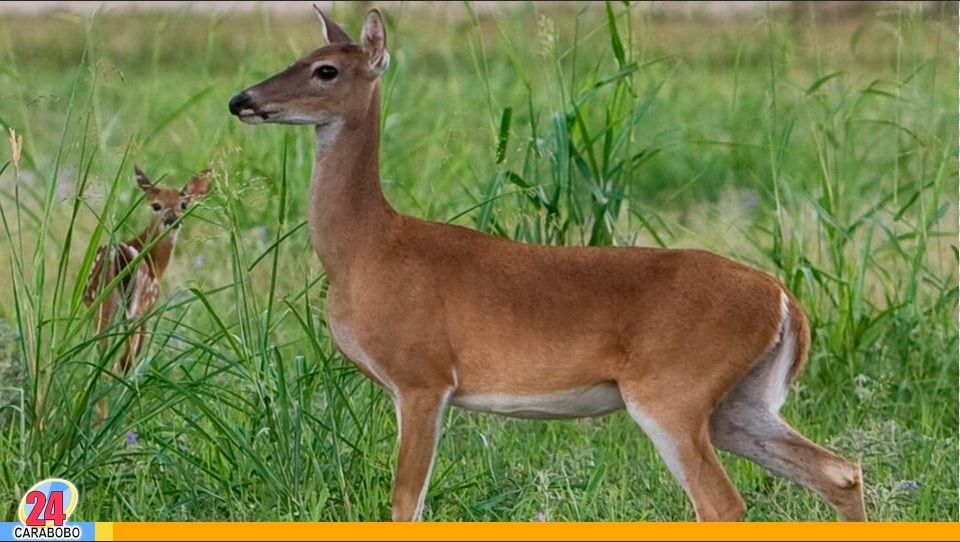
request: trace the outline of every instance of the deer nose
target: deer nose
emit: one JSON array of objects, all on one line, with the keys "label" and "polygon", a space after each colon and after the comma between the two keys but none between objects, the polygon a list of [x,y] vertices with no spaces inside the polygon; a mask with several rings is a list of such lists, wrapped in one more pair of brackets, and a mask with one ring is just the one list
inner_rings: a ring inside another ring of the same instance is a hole
[{"label": "deer nose", "polygon": [[229,109],[232,115],[237,115],[244,109],[252,109],[252,106],[250,97],[246,92],[242,92],[230,98],[229,105]]}]

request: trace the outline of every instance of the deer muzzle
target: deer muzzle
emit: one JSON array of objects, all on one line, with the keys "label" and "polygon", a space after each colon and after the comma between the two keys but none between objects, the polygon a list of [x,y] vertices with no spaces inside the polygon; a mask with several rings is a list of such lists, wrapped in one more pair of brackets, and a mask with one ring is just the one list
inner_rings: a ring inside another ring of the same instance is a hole
[{"label": "deer muzzle", "polygon": [[254,102],[249,93],[245,91],[232,97],[229,103],[229,109],[232,114],[238,117],[241,121],[254,124],[263,122],[267,119],[268,115],[259,108]]}]

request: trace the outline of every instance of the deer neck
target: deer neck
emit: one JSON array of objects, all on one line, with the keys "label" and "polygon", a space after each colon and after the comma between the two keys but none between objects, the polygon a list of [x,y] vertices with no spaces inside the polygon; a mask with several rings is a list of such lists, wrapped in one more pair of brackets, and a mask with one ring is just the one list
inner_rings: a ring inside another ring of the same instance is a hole
[{"label": "deer neck", "polygon": [[356,113],[316,127],[317,152],[310,192],[309,226],[313,245],[332,284],[347,276],[356,259],[382,246],[383,238],[396,213],[386,200],[381,189],[379,170],[379,80],[375,85],[366,106]]},{"label": "deer neck", "polygon": [[156,278],[160,279],[169,264],[179,231],[179,228],[166,229],[158,218],[154,217],[146,229],[138,236],[137,241],[140,248],[146,247],[154,243],[145,258]]}]

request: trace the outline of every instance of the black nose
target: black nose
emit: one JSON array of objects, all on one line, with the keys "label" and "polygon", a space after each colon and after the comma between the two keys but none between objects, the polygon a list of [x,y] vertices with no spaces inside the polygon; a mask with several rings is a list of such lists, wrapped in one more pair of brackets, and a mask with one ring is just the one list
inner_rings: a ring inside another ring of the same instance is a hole
[{"label": "black nose", "polygon": [[238,115],[242,109],[251,109],[251,101],[249,96],[245,91],[233,96],[229,102],[229,109],[232,115]]}]

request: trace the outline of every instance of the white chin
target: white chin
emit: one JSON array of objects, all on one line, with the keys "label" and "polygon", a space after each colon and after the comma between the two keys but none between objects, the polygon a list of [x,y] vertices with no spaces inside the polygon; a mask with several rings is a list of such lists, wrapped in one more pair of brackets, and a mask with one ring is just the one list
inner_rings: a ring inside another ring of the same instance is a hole
[{"label": "white chin", "polygon": [[265,122],[265,120],[262,116],[255,114],[242,114],[238,116],[241,121],[248,124],[260,124]]},{"label": "white chin", "polygon": [[249,124],[261,124],[265,123],[299,125],[323,125],[329,123],[330,119],[320,119],[292,114],[286,114],[282,112],[266,113],[254,113],[245,111],[236,116],[243,122]]}]

